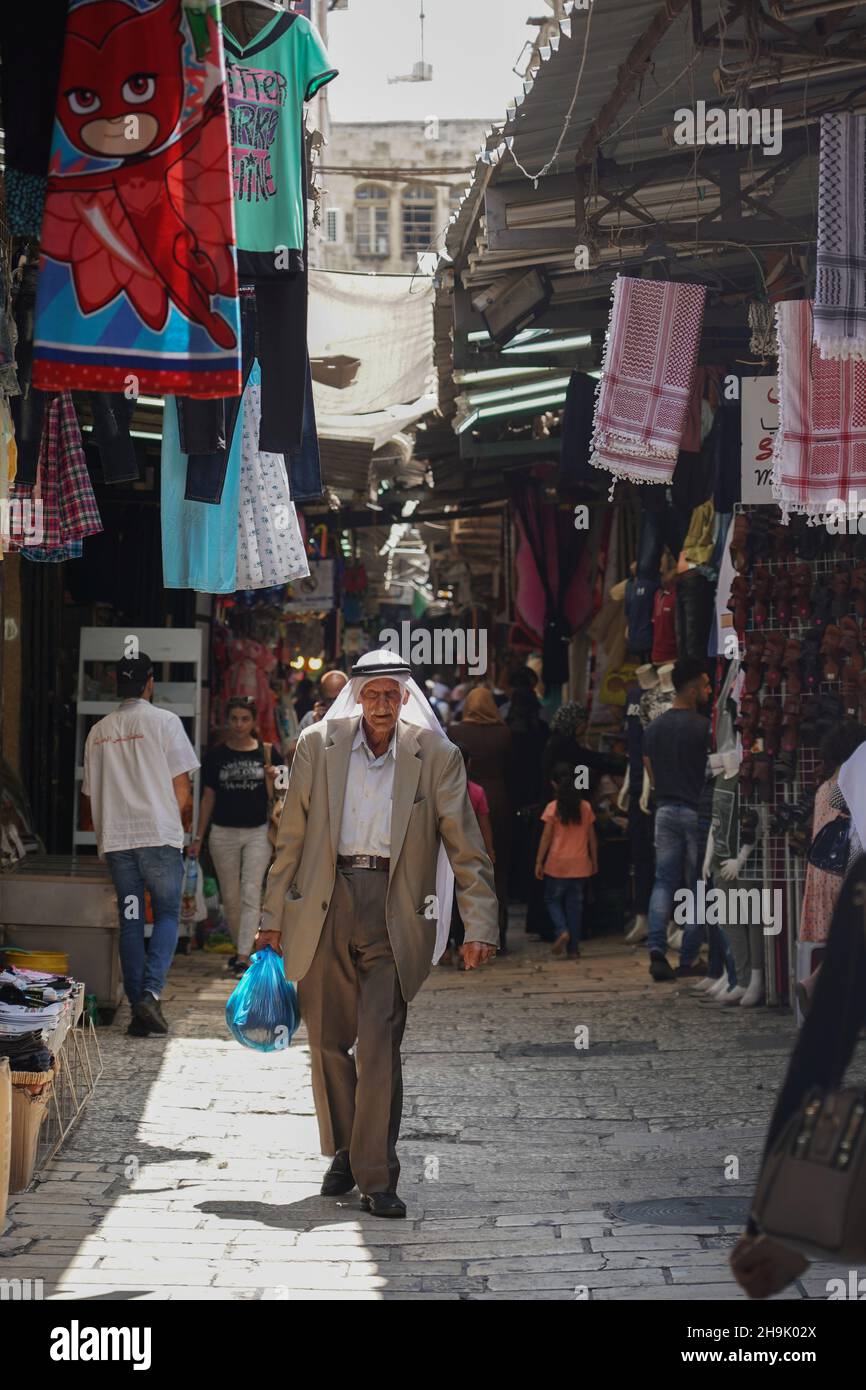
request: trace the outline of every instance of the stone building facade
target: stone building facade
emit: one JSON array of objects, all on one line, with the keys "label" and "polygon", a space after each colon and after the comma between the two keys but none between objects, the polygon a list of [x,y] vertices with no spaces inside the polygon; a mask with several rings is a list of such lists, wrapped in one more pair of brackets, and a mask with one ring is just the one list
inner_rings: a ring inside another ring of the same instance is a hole
[{"label": "stone building facade", "polygon": [[433,116],[424,121],[369,123],[331,123],[327,146],[321,151],[322,223],[315,261],[323,269],[399,273],[413,272],[418,266],[418,253],[442,248],[448,222],[470,180],[487,122],[472,120],[440,120]]}]

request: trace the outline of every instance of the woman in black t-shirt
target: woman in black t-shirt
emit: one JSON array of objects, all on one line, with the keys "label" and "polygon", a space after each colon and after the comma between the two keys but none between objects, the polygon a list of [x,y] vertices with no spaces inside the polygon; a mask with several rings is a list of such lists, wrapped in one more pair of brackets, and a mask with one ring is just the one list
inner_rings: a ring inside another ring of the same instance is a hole
[{"label": "woman in black t-shirt", "polygon": [[276,770],[271,761],[271,746],[260,741],[255,732],[256,707],[249,699],[233,698],[227,705],[228,732],[225,742],[211,749],[203,760],[202,790],[197,835],[188,853],[195,858],[210,824],[209,848],[219,882],[221,898],[229,929],[237,950],[233,968],[239,976],[246,970],[259,921],[263,880],[270,863],[269,812]]}]

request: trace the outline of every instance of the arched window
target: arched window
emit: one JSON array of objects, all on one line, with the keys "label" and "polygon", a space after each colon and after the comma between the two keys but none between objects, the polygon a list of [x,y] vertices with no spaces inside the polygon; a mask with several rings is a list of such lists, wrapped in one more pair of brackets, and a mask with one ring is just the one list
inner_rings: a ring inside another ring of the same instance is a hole
[{"label": "arched window", "polygon": [[385,258],[390,254],[390,194],[388,188],[375,184],[365,184],[358,187],[355,192],[355,250],[358,257]]},{"label": "arched window", "polygon": [[402,243],[404,255],[411,255],[428,250],[435,249],[433,245],[436,234],[435,222],[436,202],[435,190],[421,184],[405,187],[402,198]]}]

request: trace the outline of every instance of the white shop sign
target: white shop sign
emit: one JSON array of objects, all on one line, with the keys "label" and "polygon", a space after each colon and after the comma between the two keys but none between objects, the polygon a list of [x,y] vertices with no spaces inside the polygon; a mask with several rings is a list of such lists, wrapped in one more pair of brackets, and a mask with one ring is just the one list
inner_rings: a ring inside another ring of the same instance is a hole
[{"label": "white shop sign", "polygon": [[777,378],[774,374],[757,377],[742,377],[740,384],[741,416],[741,468],[742,502],[749,504],[772,504],[774,500],[772,492],[772,460],[773,438],[779,424]]},{"label": "white shop sign", "polygon": [[327,611],[335,607],[335,582],[334,561],[330,559],[310,560],[310,577],[291,581],[291,600],[285,601],[282,606],[284,613],[300,612]]}]

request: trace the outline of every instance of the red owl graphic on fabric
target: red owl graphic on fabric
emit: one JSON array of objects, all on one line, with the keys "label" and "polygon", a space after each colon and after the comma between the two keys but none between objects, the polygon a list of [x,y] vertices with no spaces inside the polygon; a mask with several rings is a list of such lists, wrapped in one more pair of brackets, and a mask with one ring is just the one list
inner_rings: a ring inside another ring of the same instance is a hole
[{"label": "red owl graphic on fabric", "polygon": [[233,206],[222,50],[216,6],[192,0],[70,0],[41,243],[43,255],[37,311],[35,384],[43,389],[116,389],[129,372],[141,380],[139,389],[207,396],[239,394],[237,285]]}]

